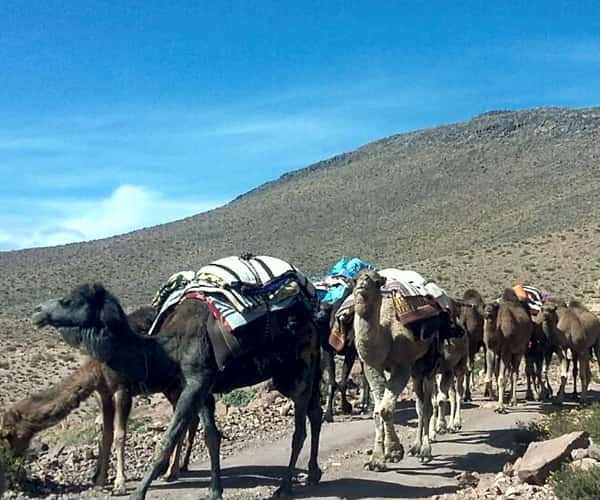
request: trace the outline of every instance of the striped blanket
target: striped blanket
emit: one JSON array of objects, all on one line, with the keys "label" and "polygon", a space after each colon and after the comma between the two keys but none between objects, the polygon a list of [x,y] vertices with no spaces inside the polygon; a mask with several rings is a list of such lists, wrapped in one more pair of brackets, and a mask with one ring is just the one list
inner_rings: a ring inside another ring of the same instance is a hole
[{"label": "striped blanket", "polygon": [[227,257],[213,262],[196,272],[186,271],[172,275],[157,293],[153,301],[153,305],[161,308],[148,334],[153,334],[165,313],[184,299],[191,296],[206,302],[211,312],[229,333],[264,315],[268,311],[275,311],[285,309],[297,301],[301,301],[309,310],[314,311],[318,305],[316,290],[307,278],[295,267],[282,260],[267,256]]},{"label": "striped blanket", "polygon": [[514,292],[521,301],[525,302],[532,315],[537,315],[541,309],[544,301],[550,297],[550,293],[546,291],[529,285],[518,284],[513,287]]}]

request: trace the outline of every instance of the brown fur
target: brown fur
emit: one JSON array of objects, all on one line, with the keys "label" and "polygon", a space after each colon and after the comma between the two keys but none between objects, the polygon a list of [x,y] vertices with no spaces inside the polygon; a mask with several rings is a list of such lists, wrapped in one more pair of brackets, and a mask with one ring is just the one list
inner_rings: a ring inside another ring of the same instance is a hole
[{"label": "brown fur", "polygon": [[587,398],[587,391],[591,376],[590,367],[591,349],[600,349],[600,320],[581,303],[577,301],[571,301],[568,306],[562,300],[553,300],[545,303],[535,320],[540,326],[552,345],[561,363],[561,383],[557,396],[558,403],[563,400],[570,362],[568,354],[569,349],[573,355],[573,365],[574,384],[578,370],[581,380],[581,398],[584,403]]},{"label": "brown fur", "polygon": [[485,309],[484,332],[484,341],[487,353],[486,392],[491,393],[491,384],[494,373],[498,383],[498,404],[497,411],[505,412],[504,399],[504,393],[506,378],[510,376],[512,388],[511,404],[516,405],[517,401],[516,394],[516,379],[521,361],[527,350],[533,328],[529,314],[512,289],[505,289],[502,295],[502,300],[498,303],[488,304]]},{"label": "brown fur", "polygon": [[[126,378],[103,363],[92,358],[87,358],[78,369],[53,386],[22,399],[6,410],[1,419],[0,434],[10,445],[16,453],[21,454],[28,448],[32,438],[38,433],[57,424],[65,418],[95,391],[99,394],[103,421],[100,448],[94,479],[95,485],[106,485],[110,452],[114,439],[117,455],[117,475],[115,479],[114,489],[118,492],[124,491],[125,478],[124,471],[124,449],[127,419],[132,405],[132,397],[141,393],[142,387],[128,382]],[[148,332],[154,317],[154,310],[149,307],[142,307],[128,314],[128,320],[135,331],[143,333]],[[174,406],[180,393],[180,383],[176,380],[163,383],[158,386],[144,387],[150,392],[163,392]],[[176,479],[179,471],[178,458],[182,444],[181,442],[166,474],[168,480]],[[183,464],[183,471],[187,468],[197,424],[197,420],[194,428],[189,431],[188,447]]]},{"label": "brown fur", "polygon": [[470,386],[473,381],[473,371],[475,356],[483,346],[484,350],[484,361],[485,359],[485,345],[483,341],[484,309],[485,304],[482,297],[478,291],[473,289],[468,289],[464,292],[462,302],[459,303],[460,307],[458,322],[467,333],[469,341],[468,347],[469,351],[468,363],[465,378],[465,401],[472,401]]}]

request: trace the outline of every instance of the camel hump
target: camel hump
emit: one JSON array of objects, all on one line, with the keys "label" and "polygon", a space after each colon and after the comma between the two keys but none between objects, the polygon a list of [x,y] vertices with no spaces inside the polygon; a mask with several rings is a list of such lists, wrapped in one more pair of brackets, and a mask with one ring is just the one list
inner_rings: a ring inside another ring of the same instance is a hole
[{"label": "camel hump", "polygon": [[577,300],[570,300],[567,307],[580,309],[582,310],[590,312],[589,311],[589,310],[581,301]]},{"label": "camel hump", "polygon": [[519,298],[513,289],[509,288],[506,288],[503,292],[502,297],[502,301],[516,304],[520,304],[520,302]]},{"label": "camel hump", "polygon": [[483,304],[484,302],[482,297],[480,293],[476,290],[471,288],[466,290],[463,295],[463,301],[472,303]]}]

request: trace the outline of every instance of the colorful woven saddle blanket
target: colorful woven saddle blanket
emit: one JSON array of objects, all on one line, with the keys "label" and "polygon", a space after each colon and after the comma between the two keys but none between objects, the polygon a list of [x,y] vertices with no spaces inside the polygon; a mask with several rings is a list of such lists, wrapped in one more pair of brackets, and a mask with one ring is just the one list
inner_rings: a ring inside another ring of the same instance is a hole
[{"label": "colorful woven saddle blanket", "polygon": [[544,301],[550,297],[550,293],[542,289],[537,288],[530,285],[518,284],[512,288],[517,296],[527,307],[532,315],[537,315],[541,309]]},{"label": "colorful woven saddle blanket", "polygon": [[157,293],[152,304],[160,309],[149,334],[153,334],[165,313],[187,297],[202,300],[207,303],[211,312],[220,322],[227,332],[232,332],[271,311],[286,309],[297,301],[301,301],[310,311],[314,311],[318,305],[316,290],[306,276],[292,265],[280,259],[266,256],[223,257],[196,271],[185,271],[172,275]]},{"label": "colorful woven saddle blanket", "polygon": [[[452,300],[445,290],[441,288],[435,283],[427,280],[421,275],[414,271],[390,268],[379,271],[380,275],[386,278],[386,283],[382,288],[382,294],[391,296],[397,317],[405,326],[410,327],[419,322],[438,316],[442,310],[452,311],[453,307]],[[339,351],[343,347],[344,343],[352,328],[352,320],[354,313],[354,296],[350,295],[343,302],[336,313],[329,340],[330,345]]]},{"label": "colorful woven saddle blanket", "polygon": [[343,257],[332,266],[328,274],[323,279],[317,278],[313,278],[313,284],[317,290],[320,302],[333,304],[342,299],[347,292],[347,290],[353,286],[353,282],[359,272],[364,269],[374,269],[374,266],[356,257],[349,259]]},{"label": "colorful woven saddle blanket", "polygon": [[402,270],[390,268],[380,271],[380,275],[386,277],[386,283],[382,288],[382,293],[392,297],[397,317],[403,324],[408,325],[417,321],[427,319],[438,315],[441,310],[451,311],[453,307],[452,300],[445,290],[440,287],[434,282],[426,279],[417,272],[409,270]]}]

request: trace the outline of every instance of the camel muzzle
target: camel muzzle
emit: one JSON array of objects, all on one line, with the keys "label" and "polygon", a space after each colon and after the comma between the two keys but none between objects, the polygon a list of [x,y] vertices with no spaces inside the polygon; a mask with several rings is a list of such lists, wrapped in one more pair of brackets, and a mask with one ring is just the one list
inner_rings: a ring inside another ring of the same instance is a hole
[{"label": "camel muzzle", "polygon": [[33,314],[31,320],[34,326],[41,329],[49,324],[48,319],[48,315],[43,309],[42,305],[38,305],[35,309]]}]

